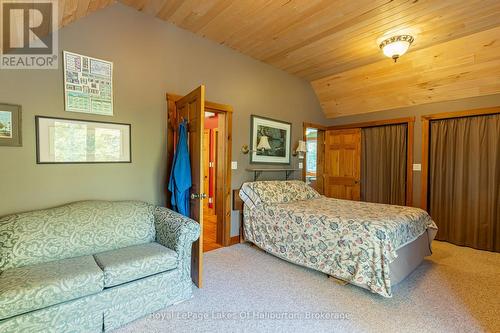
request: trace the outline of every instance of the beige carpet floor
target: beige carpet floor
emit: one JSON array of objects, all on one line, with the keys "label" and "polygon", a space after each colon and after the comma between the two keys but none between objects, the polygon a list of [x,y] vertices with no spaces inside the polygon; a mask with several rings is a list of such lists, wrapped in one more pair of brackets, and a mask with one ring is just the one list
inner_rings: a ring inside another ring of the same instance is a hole
[{"label": "beige carpet floor", "polygon": [[274,257],[247,244],[242,244],[205,253],[204,289],[195,289],[193,299],[165,309],[128,325],[116,331],[121,333],[130,332],[500,332],[500,254],[467,248],[436,241],[433,245],[434,254],[428,258],[405,280],[393,289],[394,297],[387,299],[351,285],[342,286],[320,273],[294,265]]}]

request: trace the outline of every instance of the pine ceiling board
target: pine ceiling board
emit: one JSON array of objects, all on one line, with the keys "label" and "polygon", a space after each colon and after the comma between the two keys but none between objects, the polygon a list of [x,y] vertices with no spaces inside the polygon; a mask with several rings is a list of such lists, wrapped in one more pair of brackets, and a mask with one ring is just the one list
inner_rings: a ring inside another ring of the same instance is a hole
[{"label": "pine ceiling board", "polygon": [[281,49],[281,44],[287,44],[286,37],[291,34],[295,36],[293,39],[293,44],[308,37],[302,32],[297,31],[297,27],[307,26],[309,29],[312,25],[319,30],[321,22],[317,18],[320,13],[331,12],[333,4],[340,10],[340,3],[350,3],[345,0],[341,0],[334,1],[323,0],[319,1],[298,1],[290,2],[280,8],[280,11],[276,13],[272,20],[267,26],[259,27],[260,29],[254,32],[252,30],[251,35],[259,39],[260,43],[253,43],[246,35],[244,38],[247,42],[242,48],[242,52],[247,52],[257,58],[262,59],[265,57],[258,52],[271,52],[273,48]]},{"label": "pine ceiling board", "polygon": [[[393,93],[403,96],[407,94],[401,94],[401,87],[411,88],[413,86],[425,92],[435,92],[437,87],[453,84],[458,87],[474,75],[481,79],[480,71],[487,71],[495,60],[491,60],[484,64],[475,62],[474,55],[470,55],[457,60],[457,65],[451,67],[449,63],[443,64],[436,64],[434,68],[427,69],[423,66],[413,65],[410,70],[400,69],[396,71],[402,75],[390,75],[391,71],[388,71],[385,76],[374,74],[368,77],[357,79],[355,75],[350,80],[343,82],[339,80],[335,83],[338,88],[334,91],[326,92],[322,97],[322,101],[327,101],[331,100],[340,101],[344,101],[353,98],[369,98],[376,95],[384,96]],[[469,70],[474,65],[474,71]],[[338,95],[342,90],[344,94]],[[349,91],[348,95],[344,91]],[[439,72],[436,71],[438,67]]]},{"label": "pine ceiling board", "polygon": [[[203,25],[207,23],[223,9],[226,1],[222,0],[206,0],[202,1],[196,0],[184,0],[182,4],[174,11],[172,13],[168,19],[169,22],[174,24],[179,27],[196,33],[195,29],[200,25]],[[219,12],[216,12],[218,8]]]},{"label": "pine ceiling board", "polygon": [[203,36],[215,41],[221,44],[225,44],[233,36],[250,30],[259,22],[255,22],[255,18],[262,14],[267,7],[278,4],[275,0],[256,0],[251,2],[243,1],[233,1],[231,5],[226,9],[220,15],[210,22],[204,27],[200,29],[198,33]]},{"label": "pine ceiling board", "polygon": [[143,0],[146,2],[142,7],[141,11],[149,15],[156,16],[157,16],[160,11],[168,0]]},{"label": "pine ceiling board", "polygon": [[58,8],[57,6],[58,14],[58,27],[62,27],[62,24],[65,12],[64,10],[65,6],[65,0],[59,0],[58,3]]},{"label": "pine ceiling board", "polygon": [[[269,48],[278,42],[279,33],[287,30],[294,25],[315,14],[326,9],[333,2],[326,0],[283,0],[281,1],[275,1],[272,6],[265,6],[260,14],[261,18],[249,29],[243,30],[238,33],[233,35],[231,39],[227,40],[225,44],[246,54],[260,58],[250,50],[255,47],[260,50]],[[296,34],[296,38],[301,38],[301,34]]]},{"label": "pine ceiling board", "polygon": [[146,5],[147,6],[149,4],[150,0],[119,0],[120,2],[124,4],[140,11],[142,11]]},{"label": "pine ceiling board", "polygon": [[[346,70],[337,70],[338,66],[345,65],[347,59],[353,59],[359,63],[364,64],[368,62],[363,58],[367,55],[375,57],[372,62],[382,59],[385,57],[380,51],[376,40],[381,37],[386,31],[401,32],[401,30],[410,25],[408,22],[419,16],[422,12],[417,10],[405,7],[403,12],[400,7],[387,12],[387,15],[382,21],[378,15],[364,20],[355,25],[351,23],[337,34],[329,36],[328,38],[317,43],[311,44],[292,54],[281,60],[286,66],[280,66],[277,62],[275,65],[294,73],[301,73],[306,76],[307,71],[316,70],[324,70],[319,66],[323,65],[336,70],[332,73],[339,72]],[[414,6],[416,3],[406,3],[410,6]],[[315,54],[315,58],[310,56],[311,53]]]},{"label": "pine ceiling board", "polygon": [[327,117],[333,117],[384,110],[439,101],[459,99],[469,97],[500,93],[500,27],[498,27],[406,54],[397,64],[392,64],[390,59],[384,60],[311,82]]},{"label": "pine ceiling board", "polygon": [[[383,57],[376,43],[377,39],[389,30],[398,30],[410,27],[418,31],[415,42],[410,51],[454,38],[447,35],[454,34],[459,36],[477,32],[477,30],[466,25],[467,19],[472,22],[481,22],[482,26],[479,31],[500,25],[500,15],[495,19],[487,21],[483,17],[490,14],[492,10],[500,10],[500,1],[490,1],[490,6],[479,6],[480,3],[484,5],[486,1],[476,1],[476,7],[470,7],[472,1],[451,5],[449,1],[441,1],[409,3],[403,12],[397,11],[402,8],[395,8],[390,15],[386,14],[381,20],[379,15],[370,19],[363,20],[357,24],[352,24],[336,34],[331,35],[317,42],[310,44],[283,57],[279,60],[269,63],[299,76],[311,79],[315,79],[353,68],[343,64],[353,62],[355,67],[379,60]],[[460,23],[459,30],[437,30],[438,34],[421,39],[419,35],[437,26],[441,27],[451,23]],[[475,8],[482,10],[481,16],[476,15]],[[360,52],[353,52],[353,48],[357,48]],[[466,12],[466,17],[462,16]]]},{"label": "pine ceiling board", "polygon": [[171,16],[183,5],[184,1],[182,0],[167,0],[158,12],[157,17],[166,21],[168,21]]},{"label": "pine ceiling board", "polygon": [[227,8],[228,8],[234,0],[206,0],[202,1],[196,0],[188,0],[170,17],[169,21],[184,29],[197,33],[202,28],[211,21],[215,19],[219,15]]},{"label": "pine ceiling board", "polygon": [[399,7],[403,4],[412,2],[409,0],[402,0],[392,1],[388,0],[368,1],[360,1],[332,2],[333,5],[329,8],[316,15],[309,20],[305,20],[296,25],[293,30],[289,31],[289,36],[278,36],[278,42],[268,50],[262,50],[266,53],[260,55],[265,62],[271,63],[278,60],[284,59],[288,54],[340,32],[347,28],[356,28],[352,26],[362,23],[367,24],[366,19],[379,17],[381,13],[389,11]]},{"label": "pine ceiling board", "polygon": [[88,11],[90,0],[79,0],[78,3],[77,11],[76,12],[76,16],[75,20],[83,17],[86,16]]},{"label": "pine ceiling board", "polygon": [[[500,25],[500,1],[493,7],[481,8],[481,12],[475,11],[466,11],[458,16],[456,21],[437,20],[434,22],[432,18],[427,16],[412,23],[415,26],[419,26],[419,22],[426,22],[426,30],[417,35],[415,41],[410,50],[412,52],[433,45],[492,28]],[[288,67],[282,68],[293,74],[313,80],[339,72],[377,61],[384,57],[381,52],[375,52],[379,48],[374,44],[371,49],[367,46],[362,50],[363,54],[356,53],[353,49],[345,47],[344,53],[350,52],[352,60],[348,62],[338,64],[338,58],[343,59],[344,55],[337,52],[333,52],[329,55],[330,60],[324,55],[318,54],[314,59],[314,63],[308,67],[303,68],[300,64],[293,67]],[[369,45],[370,40],[374,40],[374,36],[366,38],[365,42],[360,41],[360,45]],[[472,21],[466,21],[472,14],[479,19]],[[335,61],[330,59],[335,56]]]},{"label": "pine ceiling board", "polygon": [[89,3],[87,14],[91,13],[99,9],[100,9],[104,8],[102,0],[91,0]]},{"label": "pine ceiling board", "polygon": [[60,27],[65,26],[70,23],[76,20],[76,16],[78,5],[78,0],[65,0],[64,2],[64,6],[60,6],[58,9],[63,12],[62,20],[60,21],[59,25]]},{"label": "pine ceiling board", "polygon": [[317,40],[341,30],[346,26],[346,22],[350,22],[364,12],[369,12],[378,7],[385,4],[388,0],[383,0],[371,1],[363,0],[355,2],[351,1],[343,2],[339,1],[335,2],[331,2],[329,7],[322,10],[289,25],[286,29],[275,34],[271,40],[266,41],[266,45],[255,45],[247,51],[250,55],[269,63],[281,59],[291,52],[307,45]]},{"label": "pine ceiling board", "polygon": [[84,17],[97,10],[102,9],[114,3],[114,0],[58,0],[58,27],[61,28],[83,17]]},{"label": "pine ceiling board", "polygon": [[282,14],[288,6],[283,6],[290,0],[258,0],[249,2],[241,1],[233,1],[233,4],[229,7],[208,25],[200,30],[200,34],[236,50],[241,51],[238,45],[244,45],[249,41],[252,43],[258,43],[261,39],[256,35],[261,30],[271,28],[281,12]]}]

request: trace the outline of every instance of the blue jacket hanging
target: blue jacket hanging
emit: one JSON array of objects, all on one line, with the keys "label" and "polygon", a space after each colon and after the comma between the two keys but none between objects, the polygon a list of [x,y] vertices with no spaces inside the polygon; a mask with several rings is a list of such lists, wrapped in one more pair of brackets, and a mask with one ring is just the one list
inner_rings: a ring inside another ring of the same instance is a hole
[{"label": "blue jacket hanging", "polygon": [[175,152],[168,186],[168,190],[172,193],[171,200],[172,208],[176,211],[185,216],[189,217],[190,213],[190,189],[192,185],[191,180],[191,174],[190,159],[188,147],[187,128],[187,124],[185,120],[179,124],[179,138]]}]

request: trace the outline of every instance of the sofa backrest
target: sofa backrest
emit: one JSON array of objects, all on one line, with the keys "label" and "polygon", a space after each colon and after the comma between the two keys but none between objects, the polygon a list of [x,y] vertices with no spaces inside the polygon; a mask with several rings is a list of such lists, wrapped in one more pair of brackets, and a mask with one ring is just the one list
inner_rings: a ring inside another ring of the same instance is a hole
[{"label": "sofa backrest", "polygon": [[322,197],[319,193],[302,181],[296,180],[291,180],[287,181],[262,181],[248,182],[243,184],[240,191],[240,197],[250,207],[262,204],[271,204],[286,203],[303,200],[307,200]]},{"label": "sofa backrest", "polygon": [[0,271],[14,267],[18,267],[78,256],[94,254],[100,252],[153,241],[155,237],[153,206],[144,202],[132,201],[81,201],[54,208],[16,214],[0,218]]}]

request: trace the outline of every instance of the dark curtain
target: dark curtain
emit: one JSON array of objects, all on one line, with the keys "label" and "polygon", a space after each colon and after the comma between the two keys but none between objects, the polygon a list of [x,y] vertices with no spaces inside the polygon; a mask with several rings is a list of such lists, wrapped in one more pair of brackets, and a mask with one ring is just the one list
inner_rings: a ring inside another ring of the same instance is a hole
[{"label": "dark curtain", "polygon": [[500,113],[495,115],[468,117],[432,121],[430,126],[429,199],[429,212],[439,228],[437,239],[448,241],[455,244],[485,250],[500,252],[500,216],[499,212],[500,202]]},{"label": "dark curtain", "polygon": [[406,205],[406,199],[407,142],[407,124],[398,124],[396,125],[391,125],[372,127],[362,129],[361,195],[362,201],[399,205]]}]

